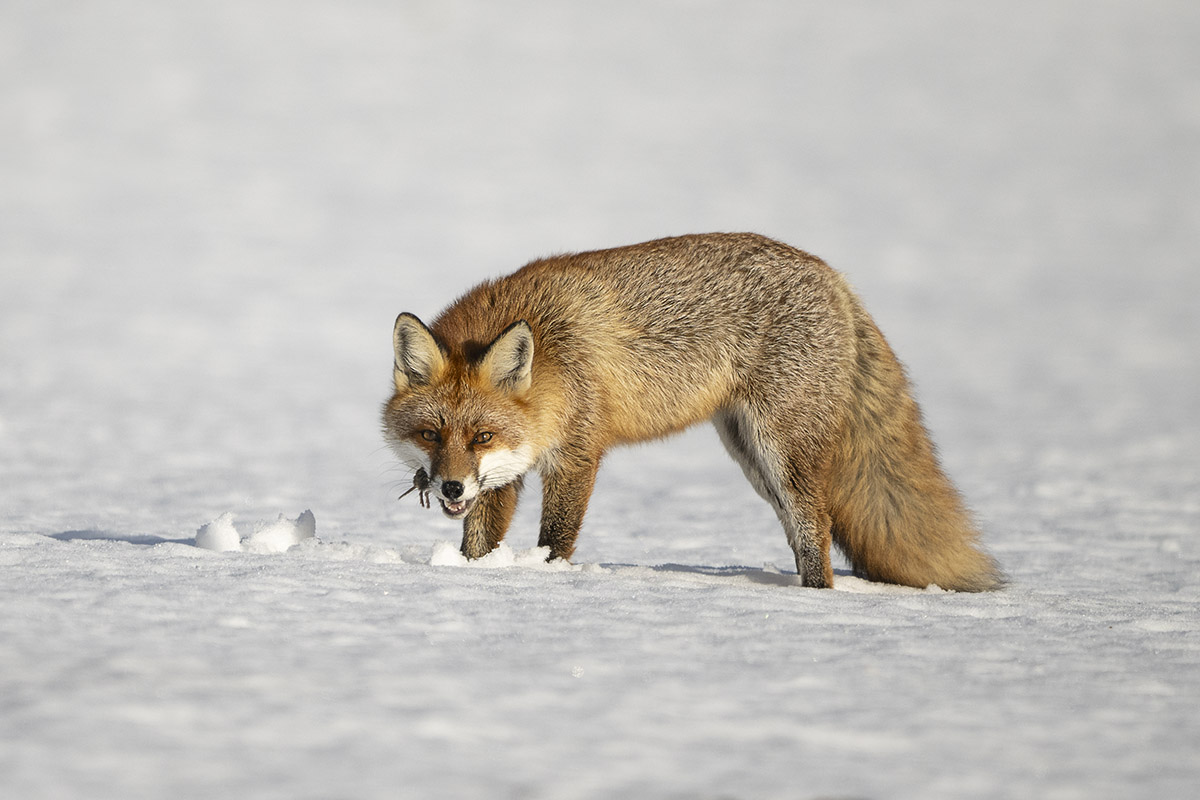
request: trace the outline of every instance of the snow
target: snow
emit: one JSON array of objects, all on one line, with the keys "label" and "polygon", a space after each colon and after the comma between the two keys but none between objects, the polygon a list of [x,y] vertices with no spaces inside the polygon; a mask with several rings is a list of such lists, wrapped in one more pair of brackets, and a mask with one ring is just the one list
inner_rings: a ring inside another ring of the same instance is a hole
[{"label": "snow", "polygon": [[194,544],[200,548],[222,552],[236,551],[265,554],[285,552],[295,546],[315,537],[315,516],[311,510],[307,510],[294,520],[287,520],[282,513],[273,522],[261,521],[256,523],[250,533],[243,536],[233,523],[234,512],[226,512],[214,520],[201,526],[197,531]]},{"label": "snow", "polygon": [[549,547],[538,547],[525,550],[514,550],[509,543],[503,542],[490,553],[476,560],[469,560],[462,555],[457,544],[444,540],[435,544],[428,561],[431,566],[452,567],[467,567],[481,569],[499,569],[519,566],[523,568],[545,571],[579,571],[586,568],[590,571],[604,570],[597,565],[576,565],[558,558],[548,562]]},{"label": "snow", "polygon": [[[606,798],[611,797],[1177,798],[1200,795],[1200,368],[1200,269],[1200,7],[1185,3],[866,4],[750,3],[221,3],[4,4],[0,28],[0,797]],[[470,285],[541,255],[705,230],[757,230],[817,253],[845,272],[909,369],[940,451],[1013,583],[1001,592],[977,595],[870,584],[838,568],[834,592],[798,588],[782,531],[707,428],[611,455],[602,470],[573,564],[547,561],[535,544],[540,485],[530,479],[508,541],[487,560],[462,561],[454,524],[401,494],[412,482],[383,447],[377,414],[390,384],[390,326],[399,310],[429,318]]]}]

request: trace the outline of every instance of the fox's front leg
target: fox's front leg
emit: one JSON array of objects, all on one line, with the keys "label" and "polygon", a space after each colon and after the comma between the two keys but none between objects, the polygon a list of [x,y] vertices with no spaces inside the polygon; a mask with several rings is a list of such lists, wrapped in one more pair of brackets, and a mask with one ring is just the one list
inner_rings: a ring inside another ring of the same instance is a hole
[{"label": "fox's front leg", "polygon": [[464,520],[464,525],[461,552],[469,559],[480,558],[493,550],[503,540],[515,512],[522,481],[518,480],[495,489],[483,490],[479,495],[474,507]]},{"label": "fox's front leg", "polygon": [[547,560],[559,558],[569,560],[574,550],[576,541],[594,485],[599,464],[595,461],[581,460],[565,466],[557,466],[542,473],[543,487],[543,499],[541,525],[538,546],[551,548]]}]

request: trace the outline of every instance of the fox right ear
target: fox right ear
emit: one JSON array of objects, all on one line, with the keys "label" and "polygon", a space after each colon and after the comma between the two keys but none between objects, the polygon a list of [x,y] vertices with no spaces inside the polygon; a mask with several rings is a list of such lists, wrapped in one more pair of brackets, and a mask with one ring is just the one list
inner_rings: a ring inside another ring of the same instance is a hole
[{"label": "fox right ear", "polygon": [[441,349],[431,331],[414,315],[407,313],[401,313],[395,323],[393,336],[394,348],[394,379],[397,391],[405,391],[414,386],[431,383],[444,366],[445,362]]}]

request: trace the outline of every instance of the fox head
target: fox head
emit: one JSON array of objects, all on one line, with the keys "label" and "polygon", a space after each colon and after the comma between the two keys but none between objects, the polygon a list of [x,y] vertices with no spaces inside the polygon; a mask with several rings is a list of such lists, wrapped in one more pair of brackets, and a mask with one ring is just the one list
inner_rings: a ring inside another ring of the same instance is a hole
[{"label": "fox head", "polygon": [[529,442],[523,407],[532,382],[533,334],[526,321],[516,321],[483,347],[468,342],[456,349],[439,340],[418,318],[405,312],[397,318],[394,329],[394,373],[395,393],[384,409],[385,438],[402,463],[414,471],[424,470],[428,478],[428,491],[437,498],[446,516],[460,520],[469,513],[482,491],[498,488],[520,478],[533,464],[533,449]]}]

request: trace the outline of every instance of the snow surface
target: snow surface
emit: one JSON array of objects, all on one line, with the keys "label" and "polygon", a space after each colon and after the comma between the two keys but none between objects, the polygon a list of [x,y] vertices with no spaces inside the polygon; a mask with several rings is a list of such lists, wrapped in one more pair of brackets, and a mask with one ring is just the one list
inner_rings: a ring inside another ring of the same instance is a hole
[{"label": "snow surface", "polygon": [[[1200,796],[1200,320],[1200,5],[1185,2],[841,3],[774,2],[218,3],[7,3],[0,6],[0,797],[635,798],[1179,798]],[[970,595],[873,585],[840,572],[832,593],[797,588],[783,534],[708,429],[613,455],[602,471],[574,564],[546,564],[536,548],[536,480],[502,551],[464,567],[454,524],[418,505],[379,437],[378,412],[390,378],[390,324],[401,309],[429,317],[471,284],[545,254],[705,230],[758,230],[815,252],[846,272],[909,369],[943,455],[1013,582],[1001,593]]]}]

